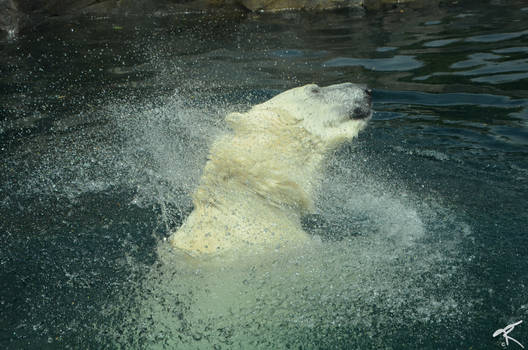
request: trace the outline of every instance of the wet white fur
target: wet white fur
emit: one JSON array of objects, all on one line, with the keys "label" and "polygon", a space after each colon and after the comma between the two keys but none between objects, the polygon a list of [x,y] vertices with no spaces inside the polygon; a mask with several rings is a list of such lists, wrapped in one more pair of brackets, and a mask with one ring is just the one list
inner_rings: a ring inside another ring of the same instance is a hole
[{"label": "wet white fur", "polygon": [[322,174],[324,162],[330,151],[342,143],[355,137],[366,125],[367,119],[356,120],[350,118],[350,114],[365,98],[364,90],[350,83],[325,88],[309,85],[289,90],[264,103],[255,106],[246,113],[231,113],[225,118],[233,132],[220,137],[211,147],[209,159],[206,163],[200,183],[193,195],[194,209],[178,231],[170,236],[172,246],[192,255],[256,251],[294,246],[310,242],[310,238],[301,228],[301,216],[313,209],[314,192]]}]

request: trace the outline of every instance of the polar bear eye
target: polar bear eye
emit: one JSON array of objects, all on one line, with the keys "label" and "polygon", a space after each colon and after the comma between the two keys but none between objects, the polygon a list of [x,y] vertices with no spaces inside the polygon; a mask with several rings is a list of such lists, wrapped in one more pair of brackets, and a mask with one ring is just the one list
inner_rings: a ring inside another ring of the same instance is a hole
[{"label": "polar bear eye", "polygon": [[316,94],[320,93],[321,91],[321,89],[319,87],[315,86],[316,87],[312,87],[310,91],[311,93]]}]

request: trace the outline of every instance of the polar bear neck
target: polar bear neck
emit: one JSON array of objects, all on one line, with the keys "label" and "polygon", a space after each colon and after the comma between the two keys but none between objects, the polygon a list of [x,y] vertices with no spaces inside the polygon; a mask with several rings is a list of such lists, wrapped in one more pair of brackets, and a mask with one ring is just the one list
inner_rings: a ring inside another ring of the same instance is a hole
[{"label": "polar bear neck", "polygon": [[226,135],[213,144],[210,152],[211,156],[204,169],[201,183],[194,195],[194,204],[213,202],[219,198],[226,198],[226,192],[236,192],[240,200],[244,200],[244,195],[255,194],[263,198],[268,203],[277,207],[295,209],[301,213],[313,211],[313,196],[319,182],[322,171],[323,163],[327,150],[319,140],[313,137],[303,129],[297,126],[290,126],[286,128],[271,128],[261,132],[257,130],[253,132],[239,135]]},{"label": "polar bear neck", "polygon": [[328,149],[325,144],[296,124],[279,128],[275,126],[265,130],[255,129],[226,135],[217,140],[211,147],[210,157],[205,166],[200,183],[193,196],[194,209],[182,226],[170,239],[173,246],[192,255],[221,253],[247,248],[251,251],[282,247],[294,247],[311,241],[301,226],[301,216],[313,209],[313,196],[320,179],[324,160]]}]

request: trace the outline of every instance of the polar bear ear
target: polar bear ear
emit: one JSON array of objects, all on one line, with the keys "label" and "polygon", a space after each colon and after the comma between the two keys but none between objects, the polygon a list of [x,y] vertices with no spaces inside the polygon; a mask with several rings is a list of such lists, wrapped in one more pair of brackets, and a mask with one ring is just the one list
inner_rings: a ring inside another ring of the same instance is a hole
[{"label": "polar bear ear", "polygon": [[233,112],[233,113],[228,114],[225,119],[226,123],[232,128],[235,129],[239,129],[245,122],[248,116],[244,113]]},{"label": "polar bear ear", "polygon": [[261,109],[256,109],[254,108],[245,113],[234,112],[227,115],[225,119],[227,124],[234,130],[240,131],[245,130],[249,131],[256,130],[260,130],[264,128],[276,128],[288,125],[295,124],[297,121],[286,112],[281,110]]}]

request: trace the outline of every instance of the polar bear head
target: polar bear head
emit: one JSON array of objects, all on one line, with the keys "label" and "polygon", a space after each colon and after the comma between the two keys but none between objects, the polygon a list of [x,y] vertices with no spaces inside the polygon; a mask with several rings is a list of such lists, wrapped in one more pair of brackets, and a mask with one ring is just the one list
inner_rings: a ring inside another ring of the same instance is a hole
[{"label": "polar bear head", "polygon": [[243,124],[255,131],[272,122],[276,128],[280,124],[289,126],[294,125],[302,127],[310,134],[317,137],[328,146],[335,146],[356,136],[366,125],[371,116],[371,91],[360,85],[345,83],[324,87],[320,87],[314,83],[286,91],[263,103],[255,106],[246,113],[232,113],[225,119],[235,129],[243,129]]},{"label": "polar bear head", "polygon": [[[363,86],[348,83],[324,87],[312,84],[288,90],[261,104],[256,105],[244,113],[231,113],[225,119],[234,131],[216,141],[211,150],[210,161],[206,167],[206,174],[214,174],[215,183],[210,187],[218,187],[218,178],[234,180],[262,196],[278,204],[301,208],[306,211],[312,210],[313,193],[329,152],[341,144],[354,138],[366,125],[371,116],[371,92]],[[207,199],[209,195],[205,192],[200,198]]]}]

